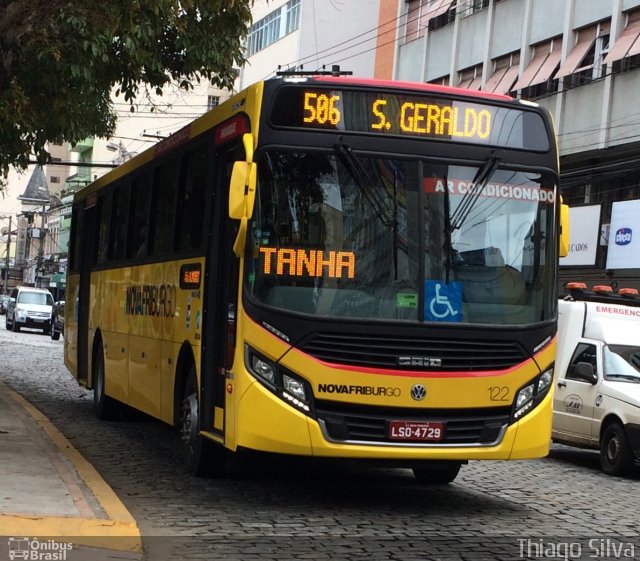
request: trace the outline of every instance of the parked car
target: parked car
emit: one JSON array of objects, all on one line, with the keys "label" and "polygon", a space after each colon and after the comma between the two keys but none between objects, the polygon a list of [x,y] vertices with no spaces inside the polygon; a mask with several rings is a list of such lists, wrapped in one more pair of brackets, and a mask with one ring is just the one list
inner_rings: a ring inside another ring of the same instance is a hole
[{"label": "parked car", "polygon": [[61,334],[63,336],[64,326],[64,315],[65,301],[61,300],[54,303],[51,316],[51,327],[50,334],[52,340],[59,340]]},{"label": "parked car", "polygon": [[6,328],[16,332],[20,331],[21,327],[42,329],[45,334],[49,334],[50,330],[52,309],[53,307],[53,298],[49,290],[30,287],[16,287],[11,292],[6,314]]},{"label": "parked car", "polygon": [[8,294],[7,294],[5,295],[0,296],[0,314],[5,315],[10,297]]}]

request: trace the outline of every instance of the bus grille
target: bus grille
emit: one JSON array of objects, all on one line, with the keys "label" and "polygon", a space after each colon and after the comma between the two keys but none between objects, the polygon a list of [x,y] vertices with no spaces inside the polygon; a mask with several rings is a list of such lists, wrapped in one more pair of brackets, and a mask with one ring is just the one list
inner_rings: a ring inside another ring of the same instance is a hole
[{"label": "bus grille", "polygon": [[[376,335],[364,335],[316,333],[300,344],[301,350],[324,362],[365,367],[376,367],[401,370],[442,371],[482,371],[508,369],[525,361],[528,357],[521,345],[514,341],[473,341],[454,339],[441,339],[406,337],[391,337]],[[415,364],[406,365],[407,361]]]},{"label": "bus grille", "polygon": [[395,420],[418,421],[438,421],[444,423],[445,431],[444,439],[430,444],[437,445],[486,445],[495,444],[501,437],[503,429],[507,426],[510,418],[510,408],[497,408],[489,410],[476,409],[471,411],[453,410],[413,410],[370,407],[355,407],[327,401],[316,401],[316,412],[318,420],[323,424],[328,438],[333,441],[358,441],[363,442],[398,443],[389,438],[389,421]]}]

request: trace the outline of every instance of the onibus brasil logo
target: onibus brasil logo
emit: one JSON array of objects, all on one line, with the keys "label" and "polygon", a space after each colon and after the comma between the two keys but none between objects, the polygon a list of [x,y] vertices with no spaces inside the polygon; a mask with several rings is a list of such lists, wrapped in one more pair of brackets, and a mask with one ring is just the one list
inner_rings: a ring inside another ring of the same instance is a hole
[{"label": "onibus brasil logo", "polygon": [[19,538],[13,537],[8,538],[9,554],[10,561],[17,560],[48,561],[66,561],[67,557],[67,552],[72,549],[72,544],[68,542],[58,542],[52,539],[46,540],[42,540],[37,538],[21,537]]}]

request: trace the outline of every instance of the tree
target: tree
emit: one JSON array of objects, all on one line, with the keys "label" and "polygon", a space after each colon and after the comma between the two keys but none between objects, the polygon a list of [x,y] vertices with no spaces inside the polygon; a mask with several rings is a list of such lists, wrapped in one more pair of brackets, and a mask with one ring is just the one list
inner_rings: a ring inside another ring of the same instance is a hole
[{"label": "tree", "polygon": [[43,164],[48,161],[47,143],[76,143],[89,136],[110,138],[115,131],[117,117],[112,100],[113,93],[130,103],[132,112],[137,96],[152,92],[162,96],[162,87],[173,83],[188,91],[195,83],[205,78],[221,88],[230,88],[236,76],[235,68],[244,62],[243,43],[251,17],[252,0],[115,0],[92,2],[76,0],[0,0],[0,190],[11,165],[24,170],[33,157]]}]

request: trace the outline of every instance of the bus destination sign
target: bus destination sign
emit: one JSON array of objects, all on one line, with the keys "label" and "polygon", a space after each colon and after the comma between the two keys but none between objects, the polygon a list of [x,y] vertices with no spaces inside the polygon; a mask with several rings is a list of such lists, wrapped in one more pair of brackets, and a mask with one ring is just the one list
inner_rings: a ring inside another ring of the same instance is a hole
[{"label": "bus destination sign", "polygon": [[285,127],[430,138],[430,139],[545,151],[549,149],[548,136],[542,116],[537,112],[482,103],[481,99],[473,100],[446,99],[433,96],[429,92],[411,94],[388,92],[285,87],[280,92],[271,114],[271,123],[276,126]]}]

